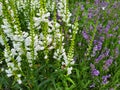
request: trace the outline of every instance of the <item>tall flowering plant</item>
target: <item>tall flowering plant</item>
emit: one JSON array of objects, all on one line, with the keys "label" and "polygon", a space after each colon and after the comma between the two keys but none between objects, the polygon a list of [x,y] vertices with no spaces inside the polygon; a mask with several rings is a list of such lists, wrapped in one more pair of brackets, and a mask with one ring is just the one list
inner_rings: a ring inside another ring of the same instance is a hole
[{"label": "tall flowering plant", "polygon": [[[0,64],[4,65],[2,66],[1,71],[6,73],[7,77],[12,79],[13,81],[13,86],[17,83],[23,85],[26,83],[26,87],[31,85],[31,88],[37,88],[36,90],[40,87],[36,86],[38,85],[40,81],[37,81],[36,78],[37,78],[35,74],[38,68],[41,68],[42,66],[41,64],[49,65],[52,60],[56,66],[57,63],[57,67],[55,67],[54,71],[57,72],[61,70],[65,72],[62,74],[67,76],[72,73],[72,65],[73,65],[75,61],[73,60],[74,54],[74,41],[78,28],[77,29],[78,25],[77,19],[75,23],[76,24],[71,25],[70,21],[71,13],[69,12],[67,0],[49,1],[48,3],[47,0],[23,0],[25,1],[17,0],[18,1],[12,0],[2,0],[4,1],[0,1],[0,16],[3,18],[0,18],[1,23],[0,24],[0,43],[4,49],[4,59],[2,60]],[[66,35],[71,28],[71,33],[70,31],[71,36],[69,38],[71,43],[69,49],[68,47],[68,52],[66,51],[65,46],[65,37]],[[49,70],[51,69],[47,68],[44,72],[50,72]],[[42,75],[44,73],[39,72],[38,75]],[[52,4],[51,6],[48,4]],[[63,24],[64,26],[61,25]]]}]

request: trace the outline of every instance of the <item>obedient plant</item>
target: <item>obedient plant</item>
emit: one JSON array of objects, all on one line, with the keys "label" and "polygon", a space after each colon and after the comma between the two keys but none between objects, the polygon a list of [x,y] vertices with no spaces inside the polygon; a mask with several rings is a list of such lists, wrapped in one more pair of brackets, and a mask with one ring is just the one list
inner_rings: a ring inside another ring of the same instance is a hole
[{"label": "obedient plant", "polygon": [[[5,59],[0,62],[6,63],[6,65],[2,71],[6,71],[7,77],[14,77],[14,81],[18,83],[18,84],[22,84],[23,80],[28,76],[24,73],[24,69],[22,64],[27,64],[30,69],[29,68],[27,72],[29,72],[33,73],[34,67],[36,63],[39,58],[39,52],[43,54],[43,58],[39,59],[45,61],[45,63],[49,63],[50,60],[49,53],[53,52],[53,59],[57,60],[61,63],[61,67],[56,67],[66,71],[68,72],[64,75],[71,74],[72,68],[71,64],[72,66],[74,63],[73,57],[74,55],[74,41],[78,28],[78,26],[77,19],[74,25],[71,25],[70,22],[71,13],[69,12],[67,0],[54,1],[40,0],[28,0],[30,1],[24,0],[25,1],[19,0],[16,1],[12,0],[8,0],[4,1],[4,0],[0,2],[0,10],[1,22],[1,31],[0,42],[3,47],[4,45],[4,57]],[[71,44],[70,45],[68,53],[67,51],[66,53],[64,40],[66,33],[63,32],[63,27],[59,23],[64,23],[65,30],[64,31],[68,32],[70,28],[72,29],[72,33],[70,39]],[[26,26],[24,30],[22,26],[21,22],[24,22],[18,17],[21,11],[24,17],[25,18],[21,18],[26,21]],[[46,5],[50,4],[51,2],[52,6],[48,7]],[[61,18],[62,19],[58,19],[57,16]],[[64,65],[66,67],[62,68]]]}]

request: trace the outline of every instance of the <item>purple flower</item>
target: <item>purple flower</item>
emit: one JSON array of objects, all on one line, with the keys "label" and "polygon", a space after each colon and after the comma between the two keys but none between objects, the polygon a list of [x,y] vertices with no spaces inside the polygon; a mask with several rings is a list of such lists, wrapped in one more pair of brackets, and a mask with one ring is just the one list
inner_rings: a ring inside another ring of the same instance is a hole
[{"label": "purple flower", "polygon": [[108,69],[112,63],[114,61],[112,59],[108,59],[103,66],[104,71],[105,70],[109,70]]},{"label": "purple flower", "polygon": [[95,69],[95,65],[91,63],[90,62],[91,72],[92,76],[98,76],[100,74],[99,70]]},{"label": "purple flower", "polygon": [[105,33],[107,33],[110,28],[110,25],[108,24],[105,29]]},{"label": "purple flower", "polygon": [[94,44],[97,44],[97,40],[94,40]]},{"label": "purple flower", "polygon": [[95,62],[97,63],[105,57],[103,53],[102,55],[101,55],[97,58],[96,58]]},{"label": "purple flower", "polygon": [[98,44],[93,47],[93,52],[94,52],[98,51],[102,49],[102,44],[104,44],[100,41],[94,40],[94,44]]},{"label": "purple flower", "polygon": [[112,59],[108,59],[105,63],[105,65],[109,67],[112,63],[114,61]]},{"label": "purple flower", "polygon": [[104,54],[105,56],[109,56],[110,49],[106,49],[106,52]]},{"label": "purple flower", "polygon": [[91,86],[90,84],[90,88],[94,88],[95,87],[95,83],[94,82]]},{"label": "purple flower", "polygon": [[119,39],[118,44],[120,44],[120,40]]},{"label": "purple flower", "polygon": [[95,45],[95,48],[94,46],[93,51],[96,51],[101,50],[101,45]]},{"label": "purple flower", "polygon": [[107,34],[107,38],[112,37],[114,35],[112,34]]},{"label": "purple flower", "polygon": [[90,26],[90,30],[93,30],[93,26],[91,24]]},{"label": "purple flower", "polygon": [[100,74],[99,70],[95,69],[93,69],[91,73],[92,73],[92,76],[98,76]]},{"label": "purple flower", "polygon": [[113,8],[116,8],[117,7],[117,3],[116,1],[113,5]]},{"label": "purple flower", "polygon": [[108,5],[108,3],[106,2],[102,2],[101,5],[103,7],[107,7]]},{"label": "purple flower", "polygon": [[91,19],[93,15],[90,11],[88,14],[88,18]]},{"label": "purple flower", "polygon": [[92,70],[95,69],[95,65],[91,63],[90,62],[90,66]]},{"label": "purple flower", "polygon": [[103,76],[102,79],[102,84],[107,84],[108,82],[108,78],[112,77],[111,76],[110,73],[109,75]]},{"label": "purple flower", "polygon": [[82,4],[81,6],[81,10],[83,11],[84,10],[84,6]]},{"label": "purple flower", "polygon": [[82,34],[83,36],[86,40],[90,38],[89,37],[85,31],[82,31]]},{"label": "purple flower", "polygon": [[104,37],[100,37],[100,41],[104,42],[102,41],[104,41]]},{"label": "purple flower", "polygon": [[102,42],[99,41],[97,47],[98,50],[101,50],[102,46]]},{"label": "purple flower", "polygon": [[95,0],[95,4],[99,4],[100,2],[100,0]]},{"label": "purple flower", "polygon": [[100,34],[101,32],[102,34],[103,28],[102,24],[101,23],[100,26],[99,24],[97,28]]},{"label": "purple flower", "polygon": [[98,49],[96,44],[93,49],[93,51],[97,51]]},{"label": "purple flower", "polygon": [[117,48],[115,48],[115,57],[118,57],[119,53],[119,49]]},{"label": "purple flower", "polygon": [[117,25],[114,29],[115,31],[119,29],[119,27]]}]

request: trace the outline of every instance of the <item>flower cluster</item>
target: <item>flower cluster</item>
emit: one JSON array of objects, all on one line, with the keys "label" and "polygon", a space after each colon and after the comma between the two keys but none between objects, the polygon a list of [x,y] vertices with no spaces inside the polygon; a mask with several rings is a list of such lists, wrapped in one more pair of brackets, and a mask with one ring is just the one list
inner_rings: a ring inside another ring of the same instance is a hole
[{"label": "flower cluster", "polygon": [[[0,15],[4,15],[3,16],[1,28],[3,32],[2,33],[0,37],[0,43],[5,46],[4,50],[4,54],[6,65],[7,63],[7,69],[5,66],[5,71],[8,77],[14,76],[16,81],[20,84],[22,83],[22,78],[21,78],[24,74],[22,70],[23,70],[22,66],[23,62],[27,62],[29,67],[31,71],[32,72],[34,65],[34,64],[38,58],[39,54],[39,52],[43,52],[44,59],[44,61],[45,59],[47,64],[49,60],[49,52],[52,52],[54,49],[53,58],[60,61],[62,65],[61,66],[65,65],[68,75],[71,74],[72,67],[70,65],[72,64],[73,66],[74,62],[73,59],[74,53],[72,53],[74,49],[74,41],[77,30],[78,25],[77,23],[71,27],[70,20],[71,13],[69,11],[67,7],[67,2],[66,0],[62,0],[58,1],[57,5],[55,7],[55,0],[53,3],[54,9],[50,10],[44,5],[47,5],[49,3],[44,0],[40,1],[36,0],[32,0],[30,3],[30,10],[28,14],[28,12],[24,12],[22,11],[26,10],[27,6],[25,3],[29,3],[25,0],[26,1],[19,1],[19,0],[15,3],[17,3],[18,11],[17,10],[15,4],[13,1],[7,2],[7,1],[3,3],[7,6],[5,7],[0,2],[0,9],[2,12],[0,12]],[[48,19],[50,18],[52,13],[50,12],[54,12],[54,14],[57,14],[54,17],[57,15],[61,17],[62,18],[62,22],[65,22],[67,27],[72,28],[73,30],[72,38],[71,42],[71,46],[68,54],[67,54],[65,49],[64,48],[65,43],[64,42],[64,38],[65,34],[62,31],[60,27],[61,27],[59,22],[56,18]],[[22,28],[20,24],[19,15],[21,13],[17,12],[20,11],[23,12],[25,21],[27,24],[26,30],[22,30]],[[9,5],[9,3],[14,6],[13,7]],[[36,3],[39,2],[40,4],[40,6]],[[29,17],[26,16],[30,13]],[[9,17],[6,15],[9,14]],[[1,7],[3,6],[3,10]],[[57,12],[56,10],[57,8]]]}]

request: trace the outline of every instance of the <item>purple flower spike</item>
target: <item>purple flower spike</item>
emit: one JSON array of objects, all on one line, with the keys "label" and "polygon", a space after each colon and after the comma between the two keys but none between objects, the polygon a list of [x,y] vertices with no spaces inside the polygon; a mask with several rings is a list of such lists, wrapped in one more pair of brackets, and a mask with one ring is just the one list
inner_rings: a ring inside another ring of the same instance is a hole
[{"label": "purple flower spike", "polygon": [[102,55],[101,55],[97,58],[96,58],[95,62],[97,63],[105,57],[103,53]]},{"label": "purple flower spike", "polygon": [[94,44],[97,44],[97,40],[94,40]]},{"label": "purple flower spike", "polygon": [[114,29],[115,31],[119,29],[119,27],[117,25]]},{"label": "purple flower spike", "polygon": [[102,2],[101,5],[103,7],[107,7],[108,5],[108,3],[106,2]]},{"label": "purple flower spike", "polygon": [[90,38],[89,37],[85,31],[82,32],[83,36],[86,40]]},{"label": "purple flower spike", "polygon": [[104,54],[105,56],[109,56],[110,50],[111,49],[106,49],[106,52]]},{"label": "purple flower spike", "polygon": [[100,37],[100,40],[103,42],[105,38],[104,37]]},{"label": "purple flower spike", "polygon": [[91,73],[92,73],[92,76],[98,76],[100,74],[99,70],[93,69]]},{"label": "purple flower spike", "polygon": [[99,24],[97,28],[100,34],[101,32],[102,34],[103,28],[102,24],[101,23],[100,26]]},{"label": "purple flower spike", "polygon": [[109,67],[112,63],[114,61],[112,59],[108,59],[105,63],[105,65]]},{"label": "purple flower spike", "polygon": [[103,76],[102,79],[102,84],[107,84],[108,82],[108,78],[112,77],[111,76],[110,73],[109,75]]},{"label": "purple flower spike", "polygon": [[93,15],[91,12],[89,13],[88,14],[88,18],[91,19]]},{"label": "purple flower spike", "polygon": [[83,11],[84,10],[84,6],[82,4],[81,6],[81,10]]},{"label": "purple flower spike", "polygon": [[109,31],[110,27],[110,25],[108,24],[105,29],[105,33],[107,33]]},{"label": "purple flower spike", "polygon": [[108,69],[112,63],[114,61],[112,59],[108,59],[103,66],[104,71],[105,70],[109,70]]},{"label": "purple flower spike", "polygon": [[102,46],[102,42],[98,42],[97,48],[99,49],[97,50],[101,50]]},{"label": "purple flower spike", "polygon": [[99,4],[100,2],[100,0],[95,0],[95,4]]}]

